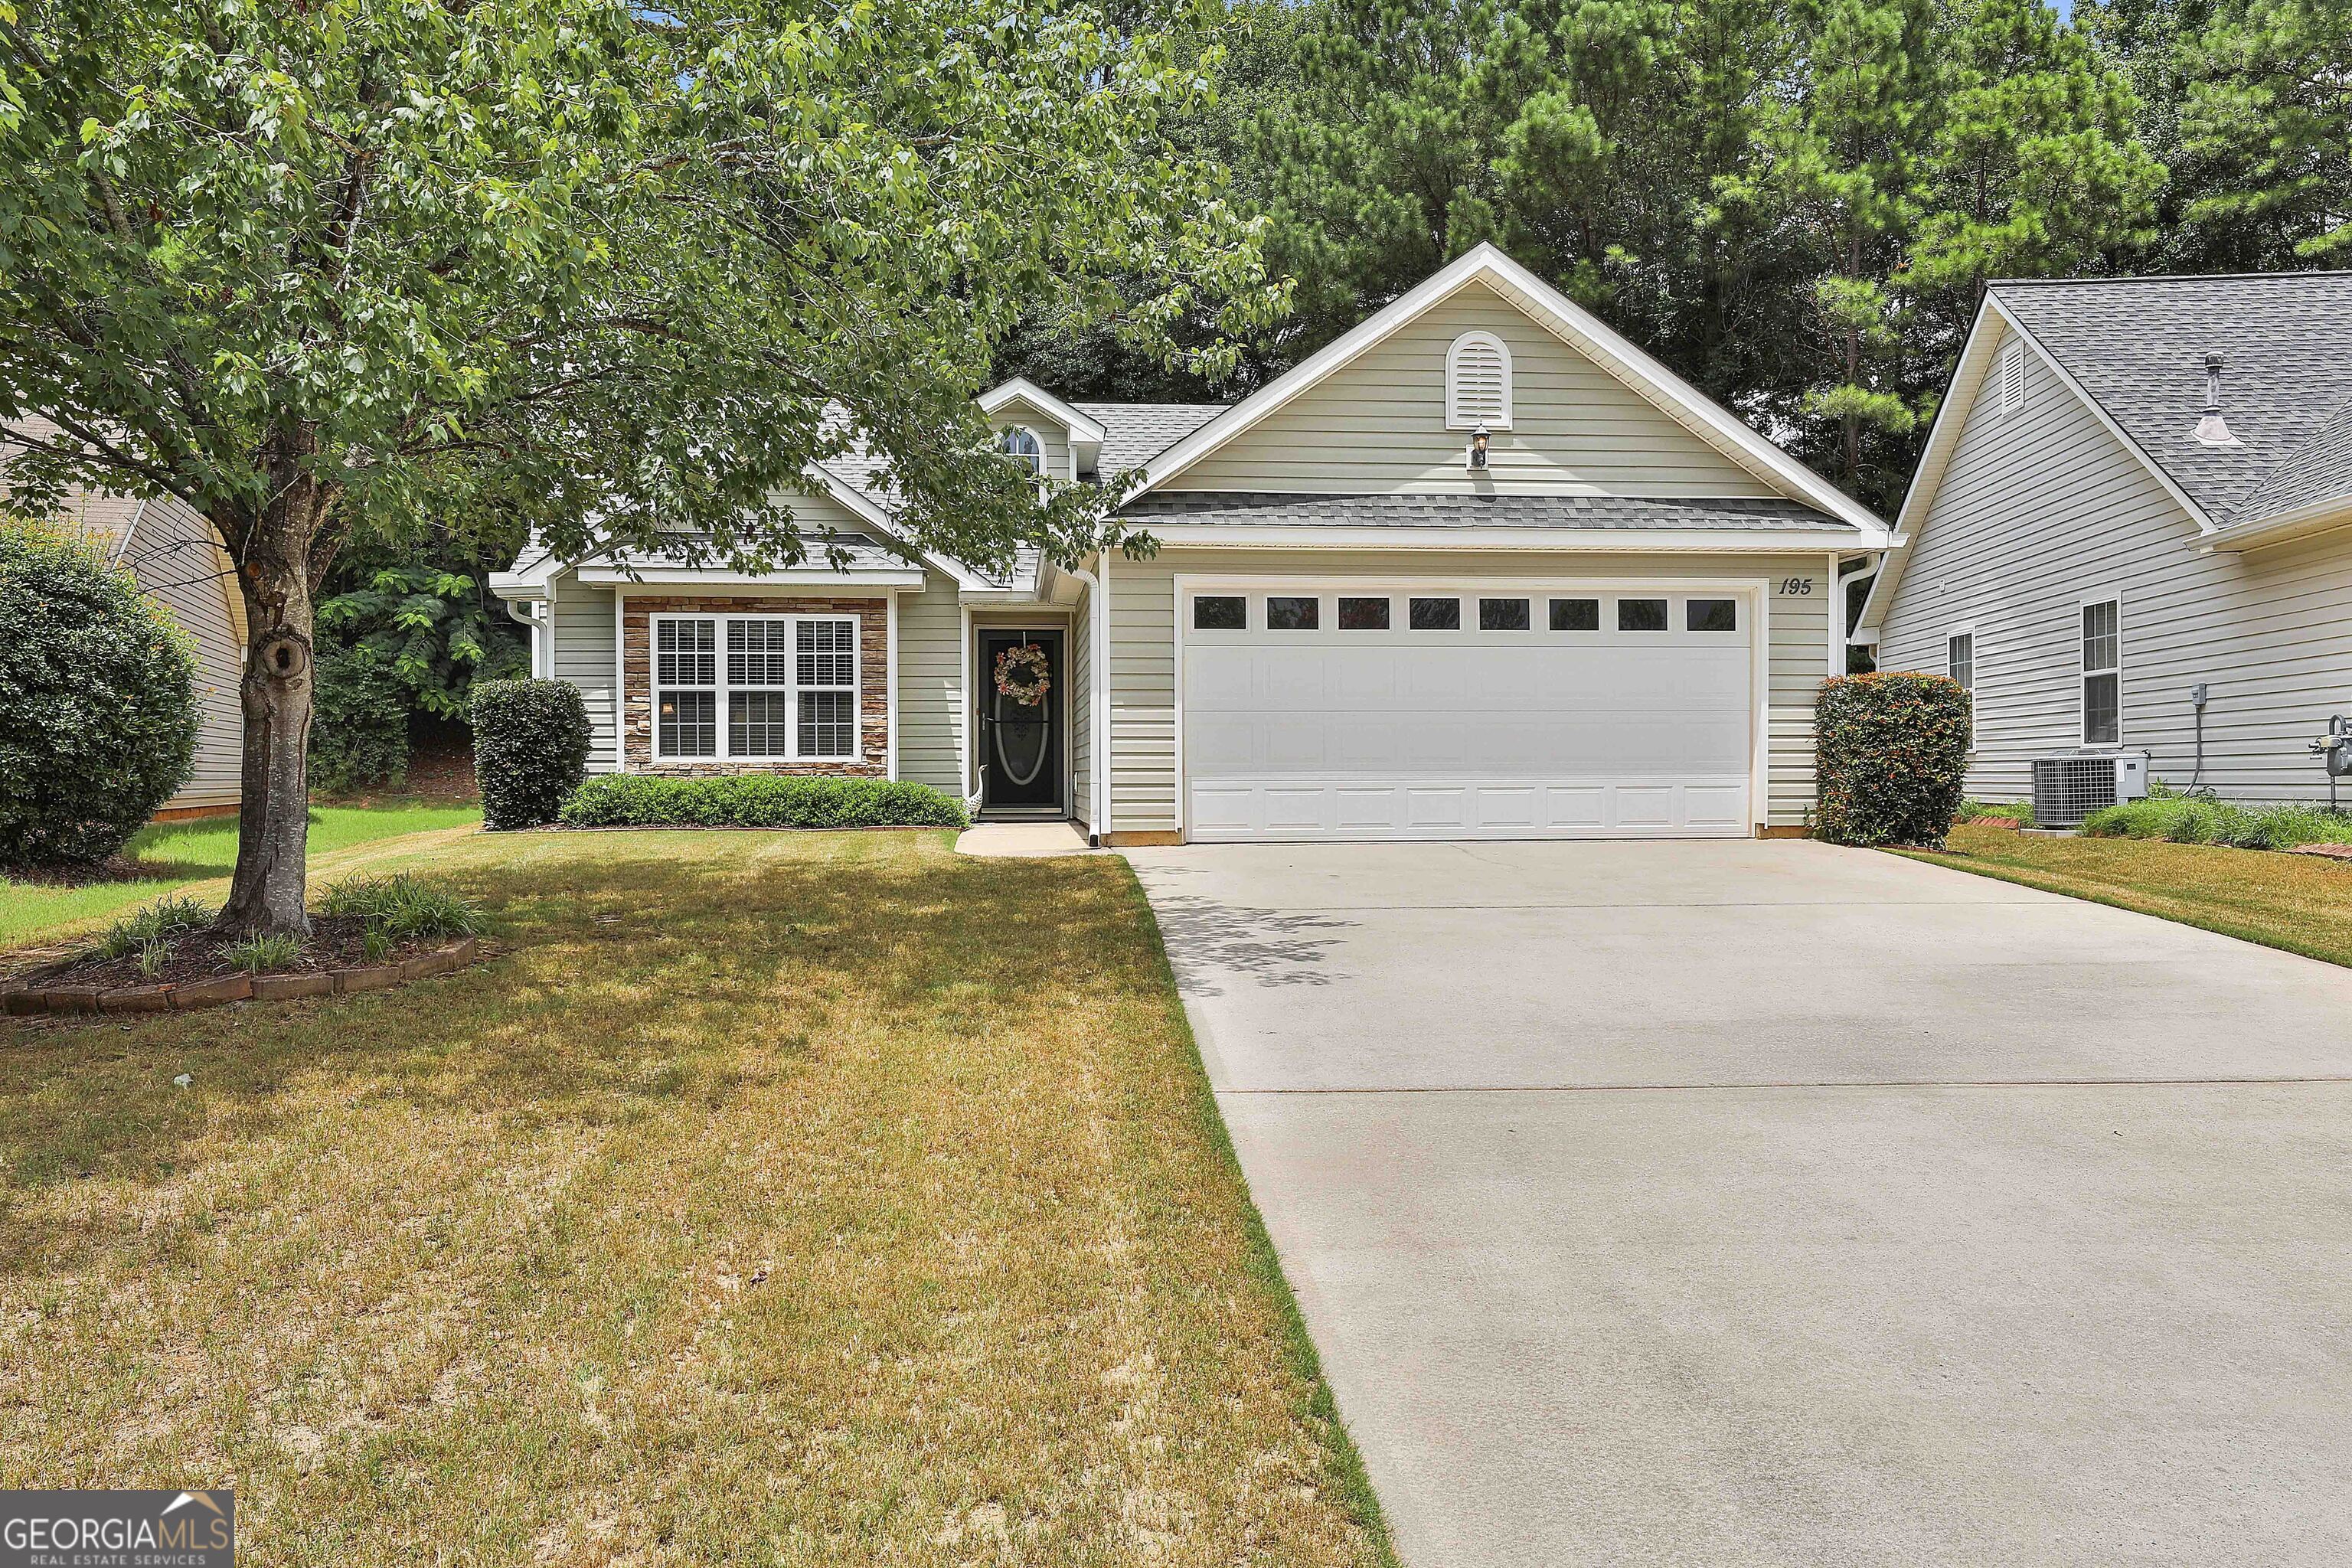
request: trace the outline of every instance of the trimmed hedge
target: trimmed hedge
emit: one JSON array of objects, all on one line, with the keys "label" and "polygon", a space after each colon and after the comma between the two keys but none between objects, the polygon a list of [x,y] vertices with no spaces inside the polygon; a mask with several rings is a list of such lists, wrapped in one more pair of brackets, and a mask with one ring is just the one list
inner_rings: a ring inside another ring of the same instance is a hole
[{"label": "trimmed hedge", "polygon": [[1915,673],[1883,673],[1832,679],[1823,683],[1816,701],[1818,803],[1815,830],[1827,842],[1861,846],[1895,844],[1941,847],[1959,806],[1973,718],[1968,691],[1947,677]]},{"label": "trimmed hedge", "polygon": [[199,727],[192,645],[160,604],[143,595],[132,574],[111,567],[100,551],[49,527],[0,515],[0,867],[77,867],[100,863],[119,853],[135,832],[176,793],[189,773]]},{"label": "trimmed hedge", "polygon": [[591,743],[591,723],[582,693],[568,682],[552,679],[478,681],[472,689],[476,773],[484,805],[486,827],[494,830],[526,828],[551,824],[584,777]]},{"label": "trimmed hedge", "polygon": [[965,826],[969,822],[961,803],[936,789],[912,783],[875,779],[765,774],[679,778],[643,775],[604,775],[585,782],[565,802],[559,819],[565,826],[705,826],[831,828],[900,826]]},{"label": "trimmed hedge", "polygon": [[2216,845],[2252,849],[2284,849],[2315,843],[2352,843],[2352,816],[2335,816],[2317,806],[2296,805],[2242,806],[2200,796],[2155,796],[2092,812],[2084,821],[2081,831],[2087,837],[2116,837]]}]

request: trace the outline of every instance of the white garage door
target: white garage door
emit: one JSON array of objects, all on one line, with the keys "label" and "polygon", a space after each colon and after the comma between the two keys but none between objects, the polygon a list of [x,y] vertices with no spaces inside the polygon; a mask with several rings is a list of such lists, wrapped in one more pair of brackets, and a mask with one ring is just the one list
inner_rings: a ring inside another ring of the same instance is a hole
[{"label": "white garage door", "polygon": [[1189,833],[1194,840],[1736,836],[1750,832],[1749,794],[1754,740],[1753,598],[1742,593],[1594,588],[1342,588],[1271,584],[1246,588],[1190,588],[1183,594],[1182,726]]}]

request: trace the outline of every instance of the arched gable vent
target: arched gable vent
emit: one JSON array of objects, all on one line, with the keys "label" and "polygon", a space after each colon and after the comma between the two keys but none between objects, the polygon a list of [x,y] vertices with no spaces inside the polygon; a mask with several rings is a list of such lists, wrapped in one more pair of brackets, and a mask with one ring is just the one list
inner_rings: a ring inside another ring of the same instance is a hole
[{"label": "arched gable vent", "polygon": [[1511,423],[1511,358],[1507,347],[1493,333],[1471,331],[1454,340],[1446,360],[1447,425],[1450,429],[1472,429],[1483,425],[1491,429],[1507,429]]}]

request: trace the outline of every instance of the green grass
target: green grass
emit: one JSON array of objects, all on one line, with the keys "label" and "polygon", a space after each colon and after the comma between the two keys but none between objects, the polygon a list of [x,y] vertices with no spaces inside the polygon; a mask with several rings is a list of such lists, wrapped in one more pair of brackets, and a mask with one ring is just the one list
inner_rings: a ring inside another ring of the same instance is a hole
[{"label": "green grass", "polygon": [[2160,839],[2040,837],[1963,825],[1954,827],[1947,852],[1897,851],[1923,860],[2165,918],[2335,963],[2352,966],[2352,866],[2319,858]]},{"label": "green grass", "polygon": [[[0,879],[0,950],[76,933],[134,906],[190,885],[226,878],[235,868],[236,819],[226,817],[149,826],[133,838],[127,853],[140,865],[138,876],[75,887]],[[482,816],[478,805],[439,802],[389,802],[365,805],[330,805],[312,808],[310,851],[312,862],[396,835],[478,825]]]},{"label": "green grass", "polygon": [[[1379,1518],[1227,1146],[1140,890],[1122,860],[984,861],[953,855],[950,833],[667,833],[451,837],[431,849],[430,874],[489,913],[492,957],[467,972],[382,993],[151,1017],[0,1024],[0,1485],[93,1486],[147,1475],[236,1483],[247,1554],[276,1565],[711,1563],[1371,1568],[1390,1561]],[[426,868],[419,856],[391,853],[369,875]]]}]

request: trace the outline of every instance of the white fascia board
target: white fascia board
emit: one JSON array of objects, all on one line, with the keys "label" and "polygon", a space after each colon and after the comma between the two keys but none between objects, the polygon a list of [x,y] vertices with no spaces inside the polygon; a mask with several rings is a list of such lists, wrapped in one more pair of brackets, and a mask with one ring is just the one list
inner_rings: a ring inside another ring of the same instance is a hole
[{"label": "white fascia board", "polygon": [[731,591],[750,593],[838,587],[921,588],[925,574],[920,567],[836,570],[802,567],[751,574],[724,567],[702,568],[652,564],[632,567],[583,567],[577,574],[581,584],[594,586],[673,586],[723,587]]},{"label": "white fascia board", "polygon": [[1641,554],[1661,552],[1786,553],[1862,548],[1856,542],[1815,531],[1672,530],[1635,531],[1383,527],[1308,524],[1291,525],[1187,524],[1150,531],[1164,550],[1205,546],[1314,551],[1388,549]]},{"label": "white fascia board", "polygon": [[982,394],[977,403],[983,412],[992,416],[1013,403],[1021,402],[1063,426],[1074,446],[1092,448],[1097,452],[1108,433],[1101,424],[1071,405],[1021,377],[1015,377]]},{"label": "white fascia board", "polygon": [[1853,548],[1884,548],[1888,530],[1874,514],[1761,436],[1590,312],[1578,306],[1492,245],[1482,243],[1288,372],[1202,426],[1148,463],[1136,496],[1160,486],[1289,403],[1474,281],[1486,281],[1593,363],[1786,497],[1812,505],[1853,525],[1860,532]]}]

